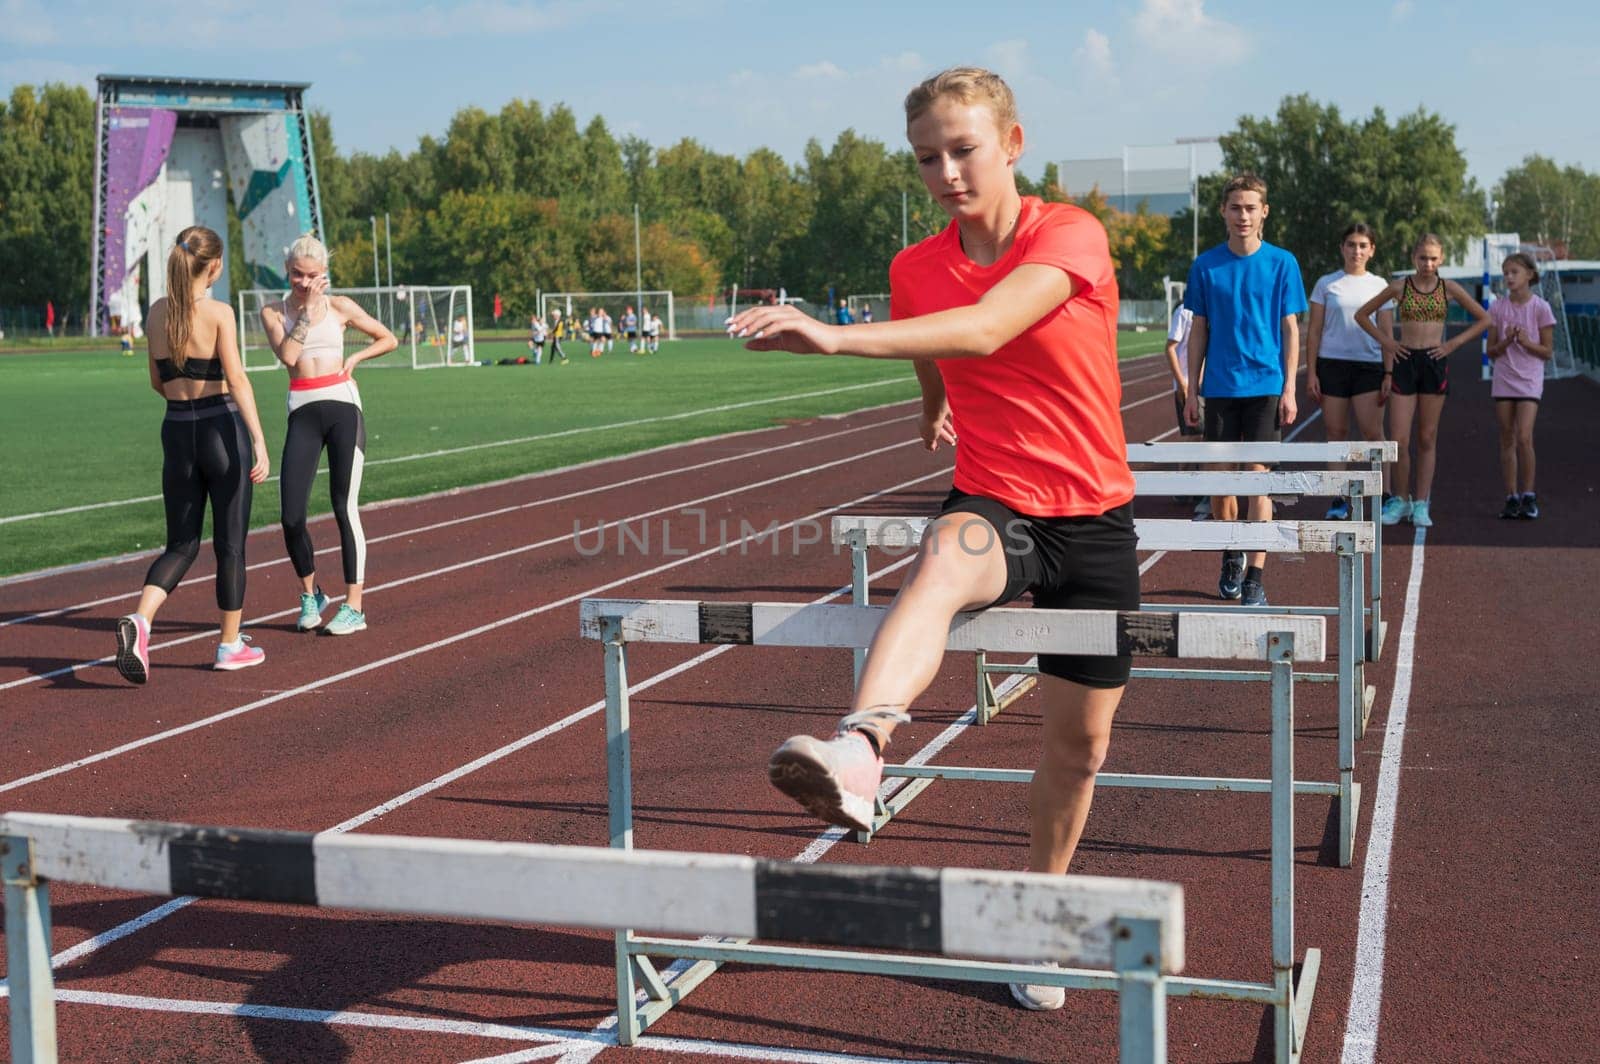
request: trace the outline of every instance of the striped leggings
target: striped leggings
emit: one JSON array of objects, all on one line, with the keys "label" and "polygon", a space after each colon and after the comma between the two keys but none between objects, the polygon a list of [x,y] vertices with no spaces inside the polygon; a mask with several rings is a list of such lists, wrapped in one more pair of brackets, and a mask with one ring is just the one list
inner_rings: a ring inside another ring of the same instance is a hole
[{"label": "striped leggings", "polygon": [[354,403],[325,399],[301,406],[290,413],[280,470],[281,518],[286,547],[296,573],[303,578],[315,572],[315,552],[307,526],[307,513],[313,481],[322,449],[327,448],[331,503],[340,534],[344,578],[347,584],[364,584],[366,543],[359,515],[358,502],[366,443],[363,410]]}]

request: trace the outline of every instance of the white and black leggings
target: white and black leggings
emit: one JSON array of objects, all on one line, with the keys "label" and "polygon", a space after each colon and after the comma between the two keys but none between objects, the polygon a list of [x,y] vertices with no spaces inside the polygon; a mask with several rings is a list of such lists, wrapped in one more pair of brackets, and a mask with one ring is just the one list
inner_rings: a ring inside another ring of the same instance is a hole
[{"label": "white and black leggings", "polygon": [[[324,446],[328,453],[330,498],[340,534],[344,578],[347,584],[364,584],[366,543],[358,509],[366,440],[363,412],[353,383],[347,382],[309,392],[291,391],[287,433],[280,468],[281,518],[286,547],[294,569],[301,578],[312,574],[316,569],[314,548],[307,527],[307,512],[315,473]],[[306,400],[301,397],[335,390],[345,394]]]}]

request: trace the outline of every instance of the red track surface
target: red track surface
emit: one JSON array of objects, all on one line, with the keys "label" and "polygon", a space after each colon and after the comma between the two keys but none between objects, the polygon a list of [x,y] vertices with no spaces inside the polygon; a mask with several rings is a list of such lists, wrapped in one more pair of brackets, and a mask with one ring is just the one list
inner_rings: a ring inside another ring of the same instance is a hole
[{"label": "red track surface", "polygon": [[[269,661],[237,675],[211,672],[214,612],[208,577],[175,593],[156,625],[154,658],[152,683],[136,690],[103,664],[26,682],[105,655],[132,597],[0,627],[0,686],[6,741],[0,808],[310,830],[338,826],[509,743],[566,720],[543,737],[358,825],[360,831],[605,845],[606,805],[599,647],[576,637],[577,595],[812,600],[842,587],[849,564],[825,546],[762,545],[694,559],[662,553],[662,520],[690,555],[716,545],[719,518],[760,528],[822,511],[928,512],[948,485],[947,456],[920,450],[905,406],[734,437],[368,512],[370,631],[348,640],[295,634],[291,614],[250,626]],[[1465,381],[1445,413],[1435,527],[1427,538],[1396,831],[1377,1060],[1577,1060],[1600,1042],[1593,1002],[1600,906],[1591,852],[1600,830],[1588,793],[1600,740],[1589,655],[1599,636],[1595,387],[1585,380],[1551,386],[1538,430],[1545,519],[1500,523],[1492,416],[1483,384]],[[537,1048],[544,1039],[444,1030],[445,1022],[515,1025],[594,1041],[603,1060],[719,1059],[734,1044],[891,1058],[988,1061],[1115,1060],[1114,997],[1078,992],[1060,1014],[1018,1012],[1001,989],[735,967],[719,972],[632,1050],[605,1048],[613,1002],[609,935],[206,902],[186,907],[58,971],[64,1060],[458,1061]],[[637,845],[795,857],[819,830],[766,786],[763,765],[770,748],[794,731],[826,732],[848,700],[848,653],[638,646],[629,659],[635,684],[696,657],[706,660],[634,697]],[[1190,974],[1269,979],[1266,796],[1164,794],[1110,789],[1100,792],[1075,871],[1179,880],[1187,891]],[[1390,641],[1368,680],[1379,688],[1372,727],[1357,753],[1364,798],[1355,868],[1336,868],[1329,806],[1298,801],[1297,944],[1324,950],[1306,1060],[1338,1060],[1352,985],[1366,841],[1414,551],[1410,528],[1391,529],[1384,562]],[[1128,690],[1108,770],[1264,775],[1267,752],[1265,688],[1145,681]],[[1004,785],[939,783],[867,850],[841,842],[824,861],[1020,867],[1026,851],[1025,793]],[[1174,998],[1168,1007],[1173,1061],[1270,1060],[1271,1018],[1259,1007]],[[0,622],[136,590],[146,560],[0,585]],[[57,952],[153,910],[163,900],[63,886],[53,892]],[[987,728],[963,732],[943,759],[960,764],[1032,765],[1039,709],[1030,695]],[[971,706],[971,658],[952,656],[895,751],[918,750]],[[1328,779],[1335,764],[1332,687],[1302,685],[1297,692],[1299,773]],[[1147,359],[1125,368],[1128,437],[1150,439],[1172,427],[1165,376]],[[297,589],[274,534],[252,539],[248,620],[293,606]],[[1215,558],[1167,554],[1143,580],[1151,601],[1211,600]],[[1266,584],[1275,604],[1332,602],[1333,559],[1278,557]],[[649,556],[613,535],[590,557],[573,547],[572,528],[654,511]],[[194,729],[30,782],[19,781],[187,724]],[[270,1009],[356,1012],[390,1026],[353,1026]],[[235,1003],[270,1011],[253,1017],[198,1015],[196,1003]],[[131,1008],[74,1002],[70,991],[144,997]],[[676,510],[704,506],[712,535],[701,545],[697,520]],[[426,531],[426,526],[510,507],[509,511]],[[1147,499],[1144,515],[1181,512]],[[1321,517],[1317,500],[1287,515]],[[336,551],[330,522],[313,534]]]}]

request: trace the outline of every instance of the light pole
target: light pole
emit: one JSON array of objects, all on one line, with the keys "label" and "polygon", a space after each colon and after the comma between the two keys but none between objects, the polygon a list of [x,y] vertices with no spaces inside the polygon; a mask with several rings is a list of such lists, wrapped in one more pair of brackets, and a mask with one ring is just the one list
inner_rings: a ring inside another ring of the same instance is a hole
[{"label": "light pole", "polygon": [[1192,258],[1198,258],[1198,221],[1199,213],[1196,144],[1219,143],[1219,138],[1215,136],[1176,137],[1175,143],[1189,145],[1189,158],[1192,228]]}]

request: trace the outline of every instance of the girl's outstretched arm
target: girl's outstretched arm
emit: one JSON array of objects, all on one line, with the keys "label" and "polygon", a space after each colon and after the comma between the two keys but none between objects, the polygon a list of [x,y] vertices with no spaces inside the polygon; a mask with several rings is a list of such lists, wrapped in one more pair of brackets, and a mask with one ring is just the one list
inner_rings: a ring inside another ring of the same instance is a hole
[{"label": "girl's outstretched arm", "polygon": [[1072,277],[1061,268],[1040,263],[1026,263],[1013,270],[975,304],[902,320],[845,326],[827,325],[790,306],[759,306],[742,312],[727,322],[731,336],[746,338],[747,349],[809,354],[840,354],[889,359],[938,359],[984,357],[993,353],[1072,297],[1076,289]]}]

